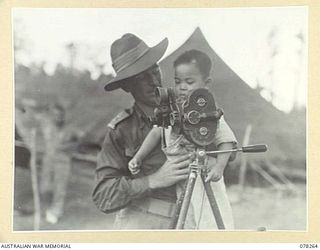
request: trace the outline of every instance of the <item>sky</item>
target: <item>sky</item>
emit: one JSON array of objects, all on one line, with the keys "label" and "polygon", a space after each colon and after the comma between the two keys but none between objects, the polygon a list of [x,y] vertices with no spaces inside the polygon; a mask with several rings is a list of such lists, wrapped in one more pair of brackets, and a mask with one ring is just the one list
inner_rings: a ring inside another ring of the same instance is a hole
[{"label": "sky", "polygon": [[[114,73],[112,67],[109,53],[112,42],[126,33],[133,33],[140,37],[150,46],[154,46],[166,36],[169,40],[169,46],[164,57],[170,54],[182,44],[189,37],[196,27],[200,27],[212,48],[238,75],[252,87],[256,87],[257,83],[266,89],[272,88],[274,95],[273,104],[281,110],[288,111],[292,108],[293,100],[296,100],[299,106],[305,106],[307,89],[307,48],[308,40],[307,27],[308,11],[307,7],[283,7],[279,8],[225,8],[171,9],[167,8],[149,9],[113,9],[109,8],[101,9],[48,9],[14,8],[13,13],[13,25],[16,35],[27,41],[23,53],[16,53],[18,61],[25,64],[46,62],[46,69],[48,73],[52,72],[58,62],[68,66],[68,58],[65,48],[66,44],[72,42],[80,45],[79,54],[84,54],[79,56],[77,63],[78,68],[90,70],[95,78],[94,68],[89,59],[93,59],[103,64],[105,73]],[[261,94],[270,101],[270,92],[264,90]],[[296,34],[302,34],[305,39],[299,39]]]}]

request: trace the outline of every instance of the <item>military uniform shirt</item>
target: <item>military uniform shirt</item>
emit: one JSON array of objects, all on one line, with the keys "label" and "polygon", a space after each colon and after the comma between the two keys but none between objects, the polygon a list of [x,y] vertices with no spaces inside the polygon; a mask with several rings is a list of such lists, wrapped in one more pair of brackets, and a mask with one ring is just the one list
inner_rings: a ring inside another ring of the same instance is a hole
[{"label": "military uniform shirt", "polygon": [[[137,199],[150,197],[175,203],[176,199],[175,185],[170,187],[152,190],[150,189],[146,178],[137,177],[136,179],[131,175],[128,169],[128,163],[136,153],[152,127],[148,126],[147,118],[136,104],[131,109],[127,109],[109,123],[101,151],[98,155],[96,172],[97,184],[93,192],[93,199],[99,209],[106,213],[114,211],[126,206],[132,201]],[[141,168],[141,172],[144,177],[155,172],[162,166],[166,159],[164,154],[161,149],[160,143],[144,160]]]}]

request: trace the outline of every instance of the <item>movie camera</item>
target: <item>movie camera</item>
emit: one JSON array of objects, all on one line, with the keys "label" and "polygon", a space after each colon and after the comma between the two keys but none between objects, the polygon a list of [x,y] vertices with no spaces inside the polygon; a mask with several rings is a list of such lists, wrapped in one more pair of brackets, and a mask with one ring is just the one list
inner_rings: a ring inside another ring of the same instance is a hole
[{"label": "movie camera", "polygon": [[158,87],[155,93],[158,105],[154,112],[154,116],[149,118],[152,125],[156,125],[162,127],[172,126],[173,130],[177,133],[185,135],[188,140],[198,146],[202,147],[213,143],[214,138],[216,131],[218,122],[223,113],[222,109],[217,109],[213,96],[206,88],[200,88],[195,90],[186,98],[176,98],[175,94],[172,88],[164,88]]}]

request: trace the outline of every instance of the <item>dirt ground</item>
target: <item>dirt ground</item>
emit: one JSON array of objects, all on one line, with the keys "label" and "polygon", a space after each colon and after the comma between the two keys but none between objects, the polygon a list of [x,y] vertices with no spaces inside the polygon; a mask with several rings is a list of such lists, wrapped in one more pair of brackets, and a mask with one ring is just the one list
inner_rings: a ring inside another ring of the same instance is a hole
[{"label": "dirt ground", "polygon": [[[282,191],[278,191],[273,188],[254,188],[246,186],[242,191],[238,186],[234,185],[227,187],[228,194],[231,202],[234,216],[236,230],[295,230],[302,231],[307,230],[306,220],[307,212],[306,205],[305,184],[295,185],[295,192],[286,190]],[[91,195],[93,187],[94,173],[94,167],[91,163],[77,162],[73,167],[68,189],[64,215],[58,223],[54,225],[47,223],[42,215],[40,230],[110,230],[114,219],[114,214],[105,214],[99,211],[92,202]],[[31,183],[30,182],[30,170],[17,167],[15,177],[16,182],[15,189],[15,208],[13,218],[13,231],[28,231],[33,230],[33,214],[28,212],[32,211],[33,204]],[[48,205],[42,203],[42,211]]]}]

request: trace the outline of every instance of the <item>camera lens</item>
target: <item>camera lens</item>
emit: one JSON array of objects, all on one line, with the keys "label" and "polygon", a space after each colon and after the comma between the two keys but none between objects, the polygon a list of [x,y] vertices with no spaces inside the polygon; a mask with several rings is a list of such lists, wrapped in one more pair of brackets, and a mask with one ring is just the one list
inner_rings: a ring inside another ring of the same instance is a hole
[{"label": "camera lens", "polygon": [[156,100],[158,105],[167,105],[169,102],[168,98],[169,100],[168,92],[166,88],[158,87],[157,87],[155,91]]}]

